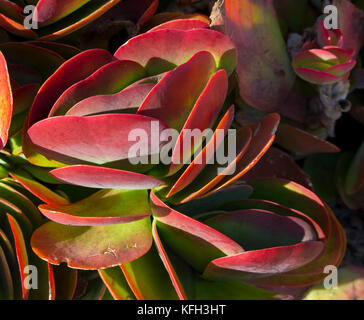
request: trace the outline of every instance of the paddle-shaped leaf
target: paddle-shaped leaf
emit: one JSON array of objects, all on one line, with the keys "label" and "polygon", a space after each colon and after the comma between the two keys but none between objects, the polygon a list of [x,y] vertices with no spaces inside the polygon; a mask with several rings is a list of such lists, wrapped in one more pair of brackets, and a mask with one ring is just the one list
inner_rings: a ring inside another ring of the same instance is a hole
[{"label": "paddle-shaped leaf", "polygon": [[273,6],[272,0],[248,0],[244,1],[236,0],[225,0],[225,24],[226,34],[230,37],[237,48],[238,52],[238,62],[237,69],[240,82],[240,94],[247,103],[256,108],[265,111],[273,111],[286,99],[294,82],[294,74],[290,65],[290,61]]},{"label": "paddle-shaped leaf", "polygon": [[1,107],[0,112],[0,150],[6,145],[8,137],[8,132],[10,125],[13,109],[12,93],[11,91],[10,80],[7,68],[7,64],[4,57],[0,51],[0,103]]},{"label": "paddle-shaped leaf", "polygon": [[111,189],[105,189],[97,192],[87,198],[73,204],[66,205],[62,204],[44,205],[39,206],[40,211],[51,220],[65,225],[84,226],[99,226],[126,223],[133,221],[139,220],[151,215],[150,209],[148,203],[148,195],[146,190],[139,190],[135,191]]},{"label": "paddle-shaped leaf", "polygon": [[106,268],[119,265],[134,260],[145,254],[150,248],[152,244],[151,227],[149,217],[138,221],[121,224],[91,227],[69,226],[63,225],[53,222],[49,222],[43,225],[34,232],[31,241],[32,248],[37,255],[43,259],[53,264],[59,264],[66,261],[69,267],[84,269],[95,269]]}]

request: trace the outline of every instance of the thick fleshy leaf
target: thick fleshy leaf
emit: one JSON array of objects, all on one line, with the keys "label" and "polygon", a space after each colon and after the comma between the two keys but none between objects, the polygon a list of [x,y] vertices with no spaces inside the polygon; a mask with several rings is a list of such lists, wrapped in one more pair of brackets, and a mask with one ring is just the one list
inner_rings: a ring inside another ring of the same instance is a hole
[{"label": "thick fleshy leaf", "polygon": [[8,132],[10,125],[13,109],[13,104],[12,93],[10,84],[10,80],[7,68],[7,64],[3,55],[0,50],[0,103],[1,107],[0,112],[0,150],[6,145],[8,137]]},{"label": "thick fleshy leaf", "polygon": [[281,178],[289,180],[294,181],[306,187],[306,188],[310,188],[310,181],[308,176],[295,162],[291,156],[284,152],[276,148],[272,147],[265,154],[255,166],[243,176],[242,181],[248,181],[261,178]]},{"label": "thick fleshy leaf", "polygon": [[120,267],[112,267],[114,268],[100,269],[98,271],[100,276],[107,287],[110,293],[115,300],[135,300],[134,295],[130,288]]},{"label": "thick fleshy leaf", "polygon": [[87,98],[75,104],[66,114],[67,115],[82,116],[99,114],[104,113],[118,112],[123,113],[135,113],[151,90],[155,85],[154,83],[146,83],[133,86],[129,87],[115,94],[105,95],[98,95]]},{"label": "thick fleshy leaf", "polygon": [[151,196],[151,205],[153,214],[157,222],[158,231],[163,239],[168,245],[171,248],[181,256],[196,269],[202,271],[209,262],[213,259],[227,255],[236,254],[244,251],[244,249],[234,241],[221,233],[196,220],[182,214],[166,206],[152,191]]},{"label": "thick fleshy leaf", "polygon": [[[9,63],[10,75],[20,82],[23,81],[21,72],[24,72],[24,68],[30,68],[31,71],[36,74],[40,81],[45,81],[49,76],[53,74],[60,65],[65,62],[65,59],[54,51],[27,43],[15,42],[10,42],[6,43],[0,44],[0,49]],[[15,67],[19,66],[19,70]]]},{"label": "thick fleshy leaf", "polygon": [[29,109],[36,94],[40,86],[39,84],[29,84],[18,88],[13,91],[13,105],[13,116],[17,115]]},{"label": "thick fleshy leaf", "polygon": [[285,272],[296,269],[309,263],[319,257],[324,248],[324,243],[320,241],[307,241],[295,245],[248,251],[232,256],[224,257],[211,261],[204,271],[204,278],[209,279],[236,279],[245,280],[254,277],[262,277]]},{"label": "thick fleshy leaf", "polygon": [[321,200],[310,190],[292,181],[281,179],[259,179],[248,183],[254,188],[252,199],[262,199],[274,202],[299,211],[312,218],[323,230],[326,236],[330,236],[330,217]]},{"label": "thick fleshy leaf", "polygon": [[11,19],[0,13],[0,27],[1,27],[5,30],[18,36],[26,38],[33,39],[37,37],[37,35],[34,31],[30,29],[26,29],[22,23],[19,23]]},{"label": "thick fleshy leaf", "polygon": [[1,246],[0,247],[0,299],[3,300],[12,300],[14,297],[14,292],[11,273],[10,270],[6,257],[3,250]]},{"label": "thick fleshy leaf", "polygon": [[11,228],[12,234],[14,241],[15,248],[18,264],[18,271],[20,274],[21,283],[22,291],[22,297],[24,300],[28,298],[29,290],[25,285],[25,278],[26,276],[25,269],[28,265],[28,257],[26,249],[26,246],[22,232],[17,222],[11,215],[7,215],[9,223]]},{"label": "thick fleshy leaf", "polygon": [[180,130],[185,122],[197,100],[207,84],[210,78],[216,70],[216,66],[213,57],[209,52],[203,51],[195,54],[189,61],[170,72],[153,88],[138,110],[138,114],[153,117],[164,121],[169,127]]},{"label": "thick fleshy leaf", "polygon": [[276,133],[277,128],[280,120],[280,116],[274,113],[268,115],[263,118],[252,138],[249,145],[248,149],[240,161],[237,163],[236,174],[232,176],[226,176],[218,186],[214,190],[214,192],[223,188],[232,183],[240,178],[254,166],[256,165],[259,160],[267,151],[272,144],[274,140]]},{"label": "thick fleshy leaf", "polygon": [[17,4],[13,2],[4,0],[1,0],[0,3],[0,12],[15,21],[20,22],[24,19],[23,18],[22,14],[23,8]]},{"label": "thick fleshy leaf", "polygon": [[344,256],[346,246],[345,233],[339,222],[337,220],[334,214],[327,205],[326,209],[332,222],[330,235],[328,236],[324,251],[320,257],[311,263],[300,268],[275,276],[259,279],[255,279],[251,282],[258,285],[266,286],[267,285],[271,287],[280,287],[283,285],[290,287],[308,286],[324,280],[327,274],[323,273],[324,266],[330,265],[339,266]]},{"label": "thick fleshy leaf", "polygon": [[[186,187],[194,181],[194,180],[205,167],[208,162],[214,155],[212,151],[216,152],[215,151],[224,140],[224,138],[228,131],[232,123],[234,115],[234,106],[231,106],[218,124],[214,133],[210,140],[199,154],[196,155],[194,159],[174,184],[170,190],[167,196],[168,197],[180,191]],[[223,130],[224,134],[220,137],[217,133],[217,130]]]},{"label": "thick fleshy leaf", "polygon": [[281,216],[275,213],[269,211],[258,209],[250,209],[246,210],[240,210],[227,212],[222,214],[216,215],[203,221],[207,225],[217,230],[233,239],[247,250],[255,250],[264,249],[272,247],[285,246],[297,244],[303,241],[316,240],[316,234],[309,224],[302,220],[295,217],[285,216]]},{"label": "thick fleshy leaf", "polygon": [[42,26],[53,23],[61,19],[67,15],[70,14],[81,7],[86,3],[91,0],[74,0],[59,2],[52,0],[39,0],[36,5],[37,13],[36,21],[38,22],[39,26]]},{"label": "thick fleshy leaf", "polygon": [[0,182],[0,189],[1,197],[5,199],[16,206],[16,207],[20,209],[31,222],[33,226],[38,226],[41,222],[41,215],[33,203],[26,197],[21,193],[14,188],[10,186],[5,184],[4,182]]},{"label": "thick fleshy leaf", "polygon": [[[228,86],[228,79],[225,70],[220,70],[213,75],[198,99],[195,104],[183,127],[173,150],[169,174],[173,174],[184,165],[184,159],[190,160],[191,157],[201,145],[203,141],[203,136],[194,136],[194,130],[199,130],[203,133],[205,129],[211,129],[217,118],[223,106],[226,97]],[[201,114],[205,115],[201,120]],[[190,144],[190,149],[186,148]]]},{"label": "thick fleshy leaf", "polygon": [[125,263],[138,258],[146,253],[150,248],[152,243],[150,219],[146,218],[138,221],[122,224],[92,227],[66,226],[53,222],[49,222],[43,225],[34,232],[31,241],[32,248],[37,255],[43,259],[53,264],[59,264],[66,261],[69,267],[84,269],[94,269],[107,268]]},{"label": "thick fleshy leaf", "polygon": [[[191,184],[189,188],[185,189],[181,194],[182,199],[181,203],[185,203],[191,200],[208,194],[213,192],[212,189],[222,181],[228,177],[234,176],[239,170],[239,161],[245,157],[250,145],[252,138],[252,130],[248,127],[241,127],[236,133],[236,142],[234,139],[235,132],[228,132],[228,133],[223,144],[219,145],[219,149],[216,150],[216,154],[223,155],[223,151],[225,155],[230,143],[235,143],[236,154],[233,155],[234,159],[225,159],[225,163],[221,163],[215,158],[216,162],[206,167],[196,179],[197,183]],[[230,140],[230,135],[233,135],[233,139]]]},{"label": "thick fleshy leaf", "polygon": [[[83,52],[65,62],[41,87],[33,103],[28,115],[27,128],[29,128],[34,123],[47,117],[53,105],[62,93],[73,84],[86,78],[103,65],[111,61],[112,57],[106,50],[98,49],[91,49]],[[22,143],[24,153],[29,161],[37,165],[49,167],[56,166],[44,157],[34,151],[25,130]],[[77,73],[73,71],[77,69]]]},{"label": "thick fleshy leaf", "polygon": [[341,151],[338,147],[305,131],[287,124],[281,123],[278,128],[276,135],[276,142],[281,146],[290,151],[304,153],[333,153]]},{"label": "thick fleshy leaf", "polygon": [[251,198],[270,200],[287,207],[295,209],[305,214],[316,222],[322,230],[324,236],[319,236],[320,239],[326,240],[325,251],[320,258],[304,267],[299,268],[278,276],[274,276],[261,279],[254,279],[254,283],[262,285],[269,285],[280,286],[284,284],[290,286],[302,286],[312,284],[323,279],[326,275],[322,273],[323,267],[330,264],[338,266],[342,260],[346,245],[344,231],[330,209],[322,203],[320,199],[313,193],[309,190],[293,182],[281,179],[267,180],[262,179],[249,183],[254,187],[254,192]]},{"label": "thick fleshy leaf", "polygon": [[[287,217],[295,217],[297,222],[298,220],[303,221],[307,224],[304,229],[311,238],[311,240],[315,240],[319,239],[322,240],[326,237],[320,226],[310,217],[299,211],[271,201],[265,200],[258,200],[249,198],[251,199],[238,199],[228,202],[217,208],[218,209],[224,211],[252,210],[263,210],[275,213],[280,216]],[[310,228],[306,228],[308,224]],[[302,223],[301,226],[305,226]]]},{"label": "thick fleshy leaf", "polygon": [[83,52],[68,60],[43,84],[36,97],[30,110],[29,125],[31,125],[38,121],[47,117],[51,109],[51,108],[59,97],[64,91],[75,83],[81,81],[90,75],[99,68],[112,60],[112,58],[106,50],[98,49],[91,49]]},{"label": "thick fleshy leaf", "polygon": [[71,166],[55,169],[50,172],[51,175],[60,180],[66,183],[93,188],[110,188],[134,190],[143,189],[152,189],[160,186],[164,184],[164,182],[155,178],[145,175],[128,171],[85,165],[77,165],[75,166]]},{"label": "thick fleshy leaf", "polygon": [[303,79],[307,81],[318,85],[331,84],[337,82],[341,80],[341,77],[330,73],[329,72],[317,70],[309,68],[295,68],[295,72]]},{"label": "thick fleshy leaf", "polygon": [[225,26],[226,32],[232,40],[236,46],[238,51],[238,62],[237,69],[240,81],[240,94],[247,103],[255,108],[265,111],[271,111],[278,107],[286,98],[294,82],[294,76],[284,41],[272,3],[272,0],[248,0],[244,1],[236,0],[225,0]]},{"label": "thick fleshy leaf", "polygon": [[168,256],[159,236],[157,228],[156,220],[153,220],[152,229],[153,239],[161,259],[162,259],[164,266],[168,273],[172,283],[180,300],[186,300],[187,296],[182,284]]},{"label": "thick fleshy leaf", "polygon": [[149,30],[148,32],[164,29],[172,29],[187,30],[194,29],[209,28],[209,24],[207,22],[197,19],[173,19],[175,20],[168,21],[157,26]]},{"label": "thick fleshy leaf", "polygon": [[31,41],[30,43],[35,45],[39,47],[42,47],[48,49],[57,53],[67,60],[78,54],[82,52],[82,50],[74,46],[67,44],[63,43],[59,43],[47,41],[43,41],[37,40],[39,41]]},{"label": "thick fleshy leaf", "polygon": [[[202,51],[209,51],[213,56],[218,69],[225,69],[230,76],[236,64],[236,50],[230,39],[218,32],[212,30],[206,29],[178,30],[168,29],[163,29],[152,32],[145,33],[130,40],[116,51],[115,57],[120,60],[130,60],[138,62],[147,69],[148,73],[155,74],[170,70],[175,66],[185,63],[196,53]],[[183,50],[179,49],[183,46]],[[217,47],[216,43],[220,44]]]},{"label": "thick fleshy leaf", "polygon": [[[140,157],[144,157],[152,154],[158,154],[160,147],[164,142],[155,143],[155,140],[159,141],[160,133],[168,127],[157,119],[140,115],[124,114],[108,114],[85,117],[73,116],[62,116],[49,118],[36,123],[28,130],[28,134],[31,141],[39,152],[46,156],[55,160],[70,164],[81,164],[87,162],[98,164],[102,164],[131,159],[130,152],[132,152],[132,147],[136,148],[136,141],[131,138],[136,131],[144,133],[140,143]],[[135,152],[134,158],[139,154]],[[120,139],[120,137],[125,137],[125,139]],[[158,125],[153,126],[153,123]]]},{"label": "thick fleshy leaf", "polygon": [[144,68],[132,61],[113,61],[100,68],[87,78],[73,85],[62,94],[52,108],[49,114],[49,117],[54,116],[63,115],[76,103],[88,97],[101,94],[113,94],[120,91],[129,85],[143,77],[145,74]]},{"label": "thick fleshy leaf", "polygon": [[44,215],[51,220],[65,225],[82,226],[99,226],[126,223],[143,219],[151,214],[148,202],[148,194],[146,190],[139,190],[135,191],[111,189],[105,189],[97,192],[87,198],[73,204],[65,205],[60,204],[50,205],[40,205],[39,208]]},{"label": "thick fleshy leaf", "polygon": [[22,230],[22,231],[26,237],[30,236],[32,232],[33,227],[32,224],[28,218],[20,209],[10,202],[5,200],[5,199],[0,198],[0,223],[5,223],[3,222],[7,220],[7,215],[11,215],[17,222]]},{"label": "thick fleshy leaf", "polygon": [[16,169],[10,173],[13,178],[17,181],[25,188],[40,199],[45,202],[49,204],[54,204],[65,205],[69,203],[67,199],[61,196],[35,180],[34,178],[25,171],[21,169]]},{"label": "thick fleshy leaf", "polygon": [[176,300],[178,297],[167,272],[158,254],[158,252],[153,245],[152,248],[143,256],[131,262],[122,265],[121,268],[134,294],[138,300]]},{"label": "thick fleshy leaf", "polygon": [[96,2],[93,1],[88,5],[83,6],[86,7],[74,15],[69,15],[68,18],[40,29],[40,33],[43,35],[39,39],[48,41],[55,40],[59,38],[63,37],[85,26],[100,17],[114,6],[119,3],[120,0],[100,0]]},{"label": "thick fleshy leaf", "polygon": [[195,273],[180,259],[174,255],[172,260],[170,257],[172,253],[170,250],[168,254],[160,240],[154,220],[153,229],[153,236],[162,260],[168,272],[172,282],[178,295],[181,300],[192,299],[222,300],[229,299],[250,299],[272,299],[275,295],[274,293],[246,284],[240,281],[209,281],[202,279],[199,275]]},{"label": "thick fleshy leaf", "polygon": [[184,204],[175,207],[176,210],[189,216],[194,217],[199,214],[213,211],[218,210],[227,203],[245,199],[249,198],[254,190],[248,185],[233,185],[223,189],[208,196],[204,197],[200,199],[192,200]]},{"label": "thick fleshy leaf", "polygon": [[356,154],[350,166],[345,183],[345,189],[348,194],[353,194],[357,192],[363,187],[364,183],[364,144],[363,142]]}]

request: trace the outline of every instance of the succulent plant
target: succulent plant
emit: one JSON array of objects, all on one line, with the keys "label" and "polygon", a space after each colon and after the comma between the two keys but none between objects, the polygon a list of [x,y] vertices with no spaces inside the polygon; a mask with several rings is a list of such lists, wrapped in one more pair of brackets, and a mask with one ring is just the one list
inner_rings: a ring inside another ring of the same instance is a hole
[{"label": "succulent plant", "polygon": [[[292,299],[312,285],[321,283],[327,275],[323,269],[328,265],[339,268],[346,249],[345,233],[330,207],[339,196],[348,207],[357,210],[363,207],[364,193],[363,145],[347,148],[336,135],[338,123],[350,115],[364,125],[361,96],[363,87],[362,58],[363,34],[353,35],[353,18],[359,26],[364,13],[347,0],[334,1],[340,9],[340,28],[329,30],[325,27],[321,1],[305,1],[294,6],[290,0],[220,0],[215,3],[209,20],[206,16],[213,2],[165,1],[158,7],[157,0],[129,1],[35,1],[40,29],[28,30],[21,25],[24,1],[0,1],[0,94],[0,242],[0,299],[215,299]],[[41,277],[41,290],[28,290],[25,286],[25,265],[35,264]],[[293,19],[288,13],[295,17],[307,8],[307,16]],[[62,43],[47,41],[62,38]],[[353,145],[362,140],[358,134]]]}]

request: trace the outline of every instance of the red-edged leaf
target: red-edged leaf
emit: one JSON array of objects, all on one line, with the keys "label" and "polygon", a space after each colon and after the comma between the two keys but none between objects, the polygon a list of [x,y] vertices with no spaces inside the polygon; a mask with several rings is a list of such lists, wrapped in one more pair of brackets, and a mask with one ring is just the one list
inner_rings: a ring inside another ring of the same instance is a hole
[{"label": "red-edged leaf", "polygon": [[114,268],[100,269],[98,271],[100,276],[112,296],[116,300],[135,300],[134,295],[130,288],[120,267],[112,267]]},{"label": "red-edged leaf", "polygon": [[190,264],[198,270],[202,271],[209,261],[215,258],[242,252],[244,249],[234,241],[221,233],[199,222],[172,209],[167,206],[152,192],[151,195],[151,205],[153,214],[157,222],[157,226],[162,237],[167,244],[171,248],[185,259]]},{"label": "red-edged leaf", "polygon": [[51,108],[62,93],[73,84],[82,80],[89,76],[99,68],[112,60],[112,58],[107,51],[100,49],[91,49],[83,52],[70,59],[66,62],[43,84],[36,97],[30,110],[29,125],[31,125],[38,121],[47,117]]},{"label": "red-edged leaf", "polygon": [[187,300],[187,296],[179,278],[167,254],[161,241],[158,233],[156,224],[156,220],[154,220],[153,223],[152,228],[152,232],[155,244],[158,250],[159,254],[168,273],[170,277],[172,283],[175,289],[180,300]]},{"label": "red-edged leaf", "polygon": [[100,68],[87,78],[73,85],[64,92],[58,99],[52,108],[49,114],[49,117],[53,116],[64,115],[73,105],[82,100],[91,96],[102,94],[112,94],[120,91],[130,84],[143,77],[145,74],[144,68],[132,61],[113,61]]},{"label": "red-edged leaf", "polygon": [[58,223],[75,226],[102,226],[126,223],[143,219],[151,214],[148,204],[148,193],[144,190],[133,191],[112,189],[105,189],[97,192],[87,198],[73,204],[63,205],[59,204],[51,205],[40,205],[39,209],[49,219]]},{"label": "red-edged leaf", "polygon": [[21,283],[22,291],[22,297],[24,300],[28,298],[29,290],[25,284],[25,279],[27,275],[24,268],[28,266],[28,257],[26,249],[26,246],[22,232],[16,220],[12,216],[8,214],[8,221],[10,225],[14,241],[16,252],[17,259],[18,263],[18,270],[20,274]]},{"label": "red-edged leaf", "polygon": [[[212,151],[215,151],[224,140],[224,138],[228,131],[232,123],[234,116],[234,106],[231,106],[226,113],[219,123],[213,135],[210,140],[200,153],[196,157],[178,179],[170,190],[167,196],[168,197],[180,191],[192,183],[192,182],[205,167],[209,160],[214,156]],[[224,135],[217,135],[218,130],[223,130]]]},{"label": "red-edged leaf", "polygon": [[138,259],[121,266],[121,268],[128,283],[134,294],[138,300],[176,300],[178,297],[169,277],[169,276],[156,249],[154,246],[143,256]]},{"label": "red-edged leaf", "polygon": [[44,26],[55,22],[70,14],[81,7],[85,4],[91,0],[72,0],[64,1],[60,2],[52,0],[38,0],[36,7],[37,13],[36,20],[40,26]]},{"label": "red-edged leaf", "polygon": [[37,35],[34,31],[30,29],[26,29],[23,24],[17,22],[11,19],[0,13],[0,27],[1,27],[5,30],[18,36],[26,38],[33,39],[37,37]]},{"label": "red-edged leaf", "polygon": [[75,104],[66,114],[67,115],[82,116],[113,112],[128,113],[130,112],[135,113],[151,90],[155,85],[154,83],[146,83],[133,86],[129,87],[115,94],[107,95],[100,95],[92,96],[81,101]]},{"label": "red-edged leaf", "polygon": [[[172,156],[169,174],[173,174],[179,170],[184,164],[184,159],[190,160],[191,155],[200,147],[203,141],[203,136],[194,136],[194,130],[198,129],[203,133],[205,129],[210,129],[215,122],[223,106],[226,97],[228,86],[228,79],[225,70],[220,70],[213,75],[193,107],[189,116],[184,124],[173,151]],[[190,141],[190,149],[186,148],[186,147]],[[201,114],[205,114],[202,120],[201,118]]]},{"label": "red-edged leaf", "polygon": [[232,256],[224,257],[211,261],[204,271],[204,278],[209,279],[234,279],[245,280],[254,277],[268,276],[274,274],[280,274],[300,267],[308,264],[320,256],[324,248],[324,243],[320,241],[307,241],[295,245],[278,247],[259,250],[248,251]]},{"label": "red-edged leaf", "polygon": [[209,24],[207,22],[197,19],[173,19],[175,20],[168,21],[157,26],[149,30],[148,32],[164,29],[171,29],[188,30],[192,29],[209,28]]},{"label": "red-edged leaf", "polygon": [[248,149],[245,154],[242,158],[237,164],[236,170],[236,174],[232,176],[226,176],[213,192],[220,190],[225,187],[242,177],[248,171],[255,166],[260,159],[267,151],[272,144],[274,140],[277,128],[280,120],[280,116],[276,113],[267,115],[263,118],[252,138]]},{"label": "red-edged leaf", "polygon": [[60,29],[55,27],[56,30],[52,30],[55,28],[51,28],[51,33],[43,36],[38,39],[45,40],[49,41],[59,39],[57,38],[63,37],[75,31],[84,27],[104,14],[114,6],[119,3],[120,0],[110,0],[108,1],[100,1],[101,6],[96,9],[92,7],[82,14],[84,15],[72,19],[70,23],[64,27]]},{"label": "red-edged leaf", "polygon": [[150,218],[140,220],[123,224],[104,226],[91,227],[69,226],[58,224],[54,222],[49,222],[43,225],[34,232],[31,241],[32,248],[37,255],[43,259],[53,264],[59,264],[66,261],[69,267],[84,269],[95,269],[106,268],[122,264],[138,258],[146,253],[150,249],[152,242]]},{"label": "red-edged leaf", "polygon": [[[212,30],[206,29],[178,30],[168,29],[163,29],[152,32],[145,33],[130,40],[116,51],[115,57],[120,60],[130,60],[138,62],[147,69],[149,73],[155,74],[156,69],[158,74],[165,65],[169,66],[168,70],[165,67],[163,71],[170,70],[172,66],[180,65],[186,62],[196,53],[202,51],[209,51],[214,57],[216,64],[219,69],[225,69],[229,75],[235,67],[236,61],[236,50],[230,39],[218,32]],[[183,50],[179,49],[183,46]]]},{"label": "red-edged leaf", "polygon": [[42,184],[33,179],[30,175],[26,172],[20,169],[17,169],[10,172],[10,175],[17,181],[25,188],[40,199],[45,202],[49,204],[54,204],[65,205],[69,203],[68,200],[54,192]]},{"label": "red-edged leaf", "polygon": [[12,93],[10,84],[10,80],[8,72],[7,67],[6,61],[2,53],[0,51],[0,106],[1,104],[0,113],[0,150],[6,145],[8,137],[8,131],[10,127],[11,120],[13,109]]},{"label": "red-edged leaf", "polygon": [[169,127],[179,130],[181,129],[197,100],[207,84],[210,78],[216,69],[215,63],[213,57],[209,52],[204,51],[195,54],[189,61],[170,72],[153,88],[139,109],[137,113],[163,120]]},{"label": "red-edged leaf", "polygon": [[317,70],[309,68],[295,68],[295,72],[303,79],[309,82],[320,85],[329,84],[334,83],[340,81],[341,77],[330,73],[329,72]]},{"label": "red-edged leaf", "polygon": [[242,177],[242,180],[247,181],[262,178],[281,178],[297,182],[307,188],[311,188],[310,183],[309,177],[296,163],[291,156],[284,152],[276,148],[272,147],[266,153],[255,166]]},{"label": "red-edged leaf", "polygon": [[[141,157],[159,153],[160,144],[155,143],[155,139],[159,139],[161,132],[168,127],[159,120],[140,115],[124,114],[108,114],[85,117],[73,116],[62,116],[49,118],[36,123],[28,130],[28,134],[31,141],[39,152],[46,156],[59,161],[70,164],[82,164],[82,162],[89,162],[97,164],[103,164],[123,160],[129,160],[133,157],[132,151],[132,147],[136,148],[136,141],[133,133],[142,132],[145,136],[140,139],[141,148],[139,156]],[[156,122],[156,126],[151,125]],[[137,152],[134,157],[139,154]]]},{"label": "red-edged leaf", "polygon": [[260,209],[243,209],[222,213],[206,219],[202,222],[228,236],[244,247],[247,251],[264,249],[274,247],[294,245],[306,241],[317,240],[316,233],[310,224],[299,218],[290,216],[282,216],[276,213]]},{"label": "red-edged leaf", "polygon": [[25,85],[18,88],[13,91],[13,108],[13,116],[17,115],[29,109],[36,94],[40,86],[39,84],[27,84],[29,85]]},{"label": "red-edged leaf", "polygon": [[276,135],[276,142],[281,146],[288,150],[296,152],[307,153],[333,153],[341,151],[336,146],[305,131],[285,123],[281,123],[278,128]]},{"label": "red-edged leaf", "polygon": [[128,171],[85,165],[78,165],[74,166],[70,166],[56,169],[51,171],[50,174],[56,178],[66,183],[93,188],[110,188],[136,190],[141,189],[152,189],[161,186],[164,182],[155,178],[145,175]]}]

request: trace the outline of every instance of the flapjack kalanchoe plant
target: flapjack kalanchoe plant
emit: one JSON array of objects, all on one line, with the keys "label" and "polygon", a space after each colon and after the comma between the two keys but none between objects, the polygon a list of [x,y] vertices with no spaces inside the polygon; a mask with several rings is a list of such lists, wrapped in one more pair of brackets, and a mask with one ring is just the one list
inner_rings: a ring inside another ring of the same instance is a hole
[{"label": "flapjack kalanchoe plant", "polygon": [[[278,8],[273,1],[231,1],[220,2],[212,29],[202,14],[193,17],[160,13],[141,34],[131,38],[113,53],[100,48],[81,51],[69,45],[37,40],[25,43],[8,42],[0,45],[2,51],[0,87],[3,104],[0,126],[3,160],[0,170],[4,182],[14,189],[0,198],[16,192],[23,193],[43,216],[40,223],[33,226],[25,244],[48,269],[44,277],[50,279],[52,298],[74,296],[77,276],[77,298],[85,285],[83,275],[89,274],[89,290],[85,297],[125,299],[282,299],[324,280],[324,266],[340,266],[346,244],[344,232],[330,208],[313,191],[307,176],[287,153],[271,146],[275,142],[298,155],[320,152],[336,153],[340,150],[325,139],[331,129],[322,121],[316,129],[326,132],[316,136],[300,121],[300,102],[290,113],[288,109],[299,101],[308,108],[317,85],[332,85],[332,83],[317,83],[317,73],[338,83],[347,83],[352,69],[357,62],[357,56],[345,47],[346,31],[317,29],[315,37],[291,57],[275,12]],[[350,159],[349,175],[345,182],[346,192],[356,192],[363,182],[355,173],[362,170],[360,156]],[[81,8],[72,7],[71,11],[57,11],[61,21],[75,15]],[[24,59],[27,52],[38,52],[45,62]],[[152,5],[142,20],[151,17],[156,8]],[[113,15],[114,6],[104,16]],[[59,23],[55,17],[50,25]],[[85,0],[85,8],[92,4]],[[192,132],[209,132],[201,135]]]}]

